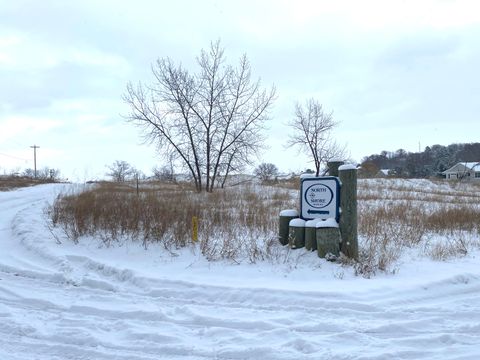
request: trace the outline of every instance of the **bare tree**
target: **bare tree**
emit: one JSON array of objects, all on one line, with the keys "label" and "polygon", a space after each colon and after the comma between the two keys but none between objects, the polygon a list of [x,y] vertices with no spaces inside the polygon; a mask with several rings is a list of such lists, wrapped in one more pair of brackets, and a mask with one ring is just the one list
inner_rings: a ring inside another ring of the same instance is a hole
[{"label": "bare tree", "polygon": [[54,181],[59,180],[60,176],[60,170],[46,167],[44,167],[44,168],[37,171],[37,178],[41,179],[42,180],[49,180]]},{"label": "bare tree", "polygon": [[22,176],[24,176],[30,178],[34,178],[34,170],[30,168],[28,168],[23,171]]},{"label": "bare tree", "polygon": [[124,182],[130,177],[136,174],[136,169],[131,166],[128,162],[116,160],[114,163],[106,167],[110,170],[107,173],[108,176],[112,177],[113,181],[120,182]]},{"label": "bare tree", "polygon": [[271,163],[261,163],[254,171],[255,176],[259,178],[263,182],[268,182],[274,180],[278,175],[278,170],[277,166]]},{"label": "bare tree", "polygon": [[164,165],[160,167],[155,167],[152,169],[153,175],[154,178],[161,181],[174,182],[175,180],[175,175],[172,168],[166,165]]},{"label": "bare tree", "polygon": [[293,128],[293,132],[289,137],[287,147],[295,146],[299,146],[302,151],[311,156],[315,167],[316,176],[319,176],[321,166],[334,158],[340,158],[345,157],[345,149],[339,146],[331,137],[331,130],[338,124],[333,119],[333,112],[328,113],[324,111],[322,105],[317,101],[313,99],[308,99],[303,106],[298,102],[295,107],[295,117],[290,121],[289,125]]},{"label": "bare tree", "polygon": [[170,156],[174,154],[176,158],[187,170],[193,178],[197,191],[213,191],[217,181],[232,171],[234,165],[245,164],[263,145],[262,129],[275,97],[275,91],[273,87],[268,91],[261,87],[260,80],[251,81],[251,68],[246,56],[242,56],[237,67],[225,64],[224,51],[217,40],[207,51],[203,50],[197,60],[198,72],[191,74],[180,65],[175,65],[170,58],[159,59],[152,68],[154,83],[148,86],[140,84],[136,86],[128,84],[124,99],[131,109],[126,119],[142,128],[145,140],[156,144],[162,155]]},{"label": "bare tree", "polygon": [[[46,167],[45,167],[41,169],[37,169],[36,175],[36,179],[44,181],[48,180],[51,181],[58,181],[60,178],[60,170]],[[34,169],[28,168],[23,171],[22,176],[33,178],[35,178],[35,173]]]}]

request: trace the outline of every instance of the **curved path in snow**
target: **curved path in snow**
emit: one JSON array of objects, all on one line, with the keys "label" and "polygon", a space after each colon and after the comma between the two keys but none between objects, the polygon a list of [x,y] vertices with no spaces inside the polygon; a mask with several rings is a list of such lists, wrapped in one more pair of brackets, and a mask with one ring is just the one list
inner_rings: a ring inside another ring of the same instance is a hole
[{"label": "curved path in snow", "polygon": [[[342,279],[332,279],[339,291],[316,289],[307,292],[303,286],[244,286],[247,282],[215,285],[217,273],[213,271],[204,282],[189,274],[189,268],[173,277],[168,274],[171,268],[168,262],[160,263],[157,275],[140,273],[133,263],[101,260],[83,251],[76,252],[74,245],[58,244],[46,226],[43,210],[59,190],[58,186],[47,185],[0,193],[0,360],[49,359],[116,359],[135,360],[158,359],[473,359],[480,359],[480,271],[453,274],[438,280],[416,281],[414,285],[397,287],[394,278],[390,287],[374,279],[369,281],[366,288],[349,293]],[[271,273],[270,282],[280,282],[282,275]],[[363,278],[357,282],[368,283]]]}]

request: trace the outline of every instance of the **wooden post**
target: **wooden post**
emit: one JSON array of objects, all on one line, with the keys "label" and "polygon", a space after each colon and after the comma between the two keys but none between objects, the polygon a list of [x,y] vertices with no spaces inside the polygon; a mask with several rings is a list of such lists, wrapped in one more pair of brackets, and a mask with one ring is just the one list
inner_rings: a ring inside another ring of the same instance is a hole
[{"label": "wooden post", "polygon": [[339,167],[345,163],[342,161],[337,160],[333,160],[327,163],[327,164],[329,175],[332,176],[338,177],[339,175]]},{"label": "wooden post", "polygon": [[339,177],[341,182],[340,199],[341,214],[339,226],[342,240],[341,245],[341,252],[348,257],[355,259],[358,259],[358,246],[357,223],[357,168],[353,165],[343,165],[339,167]]},{"label": "wooden post", "polygon": [[198,217],[194,216],[192,218],[192,240],[193,242],[197,242],[198,240]]}]

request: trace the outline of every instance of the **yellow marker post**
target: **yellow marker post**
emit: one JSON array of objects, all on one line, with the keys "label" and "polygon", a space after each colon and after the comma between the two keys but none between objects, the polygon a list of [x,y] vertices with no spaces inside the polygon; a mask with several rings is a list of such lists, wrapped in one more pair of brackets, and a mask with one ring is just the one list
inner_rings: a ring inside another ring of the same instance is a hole
[{"label": "yellow marker post", "polygon": [[194,216],[192,218],[192,241],[194,242],[198,241],[198,217]]}]

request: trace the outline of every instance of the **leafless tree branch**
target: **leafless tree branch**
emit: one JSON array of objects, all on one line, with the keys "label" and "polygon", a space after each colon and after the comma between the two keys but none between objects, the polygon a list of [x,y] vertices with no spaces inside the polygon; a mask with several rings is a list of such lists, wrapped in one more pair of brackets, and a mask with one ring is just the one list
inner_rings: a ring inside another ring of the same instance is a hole
[{"label": "leafless tree branch", "polygon": [[235,168],[241,168],[263,145],[262,131],[264,123],[268,118],[269,111],[275,99],[275,87],[268,91],[262,88],[259,80],[255,82],[251,80],[251,69],[246,55],[242,56],[237,67],[226,64],[224,50],[218,41],[211,43],[209,50],[202,50],[197,60],[199,71],[191,74],[180,65],[175,65],[170,58],[159,59],[152,67],[154,81],[150,86],[128,84],[124,99],[130,108],[130,112],[125,118],[141,128],[146,141],[156,144],[160,152],[165,155],[175,153],[180,162],[187,168],[194,180],[197,190],[213,191],[218,179],[227,175]]},{"label": "leafless tree branch", "polygon": [[340,147],[331,137],[331,131],[338,124],[333,119],[333,112],[328,113],[324,111],[322,106],[316,99],[308,99],[304,105],[297,103],[295,107],[295,116],[289,123],[293,130],[287,142],[287,147],[297,146],[311,157],[316,169],[316,176],[319,176],[321,165],[334,158],[345,157],[345,148]]}]

